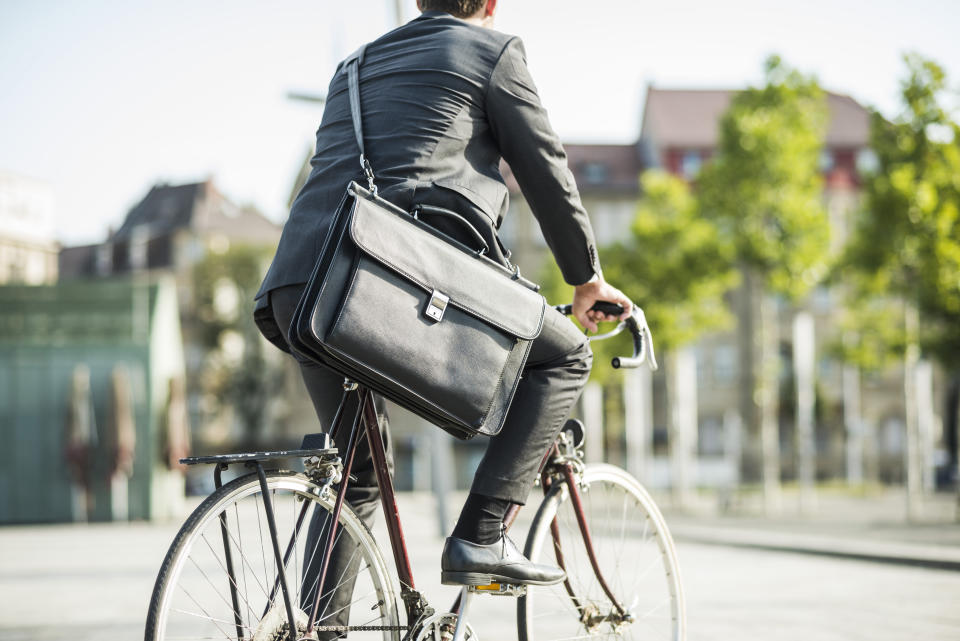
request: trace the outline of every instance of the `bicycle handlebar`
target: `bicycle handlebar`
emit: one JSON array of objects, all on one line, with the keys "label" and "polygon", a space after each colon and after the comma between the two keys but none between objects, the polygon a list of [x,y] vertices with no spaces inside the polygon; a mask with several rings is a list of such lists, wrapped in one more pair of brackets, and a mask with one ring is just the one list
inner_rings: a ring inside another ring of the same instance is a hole
[{"label": "bicycle handlebar", "polygon": [[[633,355],[629,357],[614,357],[611,362],[612,367],[618,369],[635,368],[646,362],[651,371],[656,371],[658,367],[654,352],[651,332],[642,309],[634,305],[630,316],[619,323],[615,329],[609,332],[589,337],[590,341],[601,340],[618,335],[625,329],[630,331],[633,342]],[[623,313],[623,307],[618,304],[605,301],[597,301],[591,309],[609,315],[618,316]],[[572,314],[572,304],[556,305],[557,311],[568,316]]]}]

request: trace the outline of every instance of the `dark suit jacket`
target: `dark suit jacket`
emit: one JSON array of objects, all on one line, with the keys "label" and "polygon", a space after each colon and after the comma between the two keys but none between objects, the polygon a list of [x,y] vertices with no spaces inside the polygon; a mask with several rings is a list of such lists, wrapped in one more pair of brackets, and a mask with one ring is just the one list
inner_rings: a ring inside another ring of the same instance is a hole
[{"label": "dark suit jacket", "polygon": [[[593,233],[560,142],[549,123],[528,70],[521,39],[467,23],[442,12],[428,12],[367,45],[360,71],[360,95],[366,152],[375,174],[380,195],[407,211],[419,203],[449,208],[463,215],[487,241],[493,259],[507,265],[507,254],[495,235],[508,205],[508,192],[499,170],[501,155],[511,167],[568,284],[581,284],[600,271]],[[278,287],[307,282],[321,249],[330,222],[350,179],[365,185],[351,119],[345,66],[341,63],[330,84],[310,176],[294,202],[273,261],[257,295],[256,321],[266,336],[277,344],[283,344],[269,307],[267,293]],[[470,245],[463,232],[440,218],[429,222]]]}]

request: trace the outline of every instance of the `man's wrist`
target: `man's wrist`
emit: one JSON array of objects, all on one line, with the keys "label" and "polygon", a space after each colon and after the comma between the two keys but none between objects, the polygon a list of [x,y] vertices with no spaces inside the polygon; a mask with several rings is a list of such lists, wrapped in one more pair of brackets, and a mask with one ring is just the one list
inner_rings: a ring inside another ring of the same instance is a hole
[{"label": "man's wrist", "polygon": [[590,284],[601,282],[602,278],[599,272],[594,272],[593,276],[588,280],[581,284],[574,287],[579,287]]}]

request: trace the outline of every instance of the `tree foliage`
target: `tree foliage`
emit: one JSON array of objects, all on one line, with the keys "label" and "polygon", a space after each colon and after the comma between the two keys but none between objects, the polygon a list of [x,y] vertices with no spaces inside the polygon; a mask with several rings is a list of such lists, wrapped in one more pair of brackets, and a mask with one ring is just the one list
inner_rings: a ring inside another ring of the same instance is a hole
[{"label": "tree foliage", "polygon": [[257,292],[263,273],[265,263],[270,257],[269,248],[246,245],[232,245],[228,250],[219,253],[210,251],[193,269],[193,307],[196,317],[195,321],[204,345],[215,350],[219,345],[224,331],[233,330],[245,335],[256,332],[248,306]]},{"label": "tree foliage", "polygon": [[[604,278],[619,288],[644,310],[658,349],[669,351],[694,341],[705,332],[727,326],[732,320],[722,297],[738,282],[734,267],[732,246],[721,240],[714,224],[700,216],[698,204],[685,181],[658,170],[649,170],[641,178],[642,198],[627,238],[602,249]],[[626,337],[594,345],[597,358],[608,362],[611,356],[629,354],[632,343]],[[555,267],[546,280],[545,292],[551,300],[569,300],[573,289],[563,284]]]},{"label": "tree foliage", "polygon": [[[923,333],[920,341],[927,350],[951,367],[960,367],[960,127],[946,105],[949,101],[945,72],[933,61],[912,54],[904,57],[908,75],[901,84],[903,112],[891,122],[874,112],[871,119],[871,147],[876,157],[876,170],[867,176],[865,205],[861,211],[843,265],[854,269],[848,275],[867,304],[877,306],[876,296],[896,294],[921,313]],[[900,350],[904,341],[902,334],[877,344],[877,349]]]},{"label": "tree foliage", "polygon": [[[253,321],[252,304],[272,249],[264,246],[233,245],[223,253],[209,252],[193,269],[193,290],[195,317],[192,324],[198,338],[212,352],[206,367],[204,386],[222,406],[232,406],[243,425],[246,441],[254,442],[265,418],[268,400],[276,390],[280,378],[276,368],[269,365],[263,354],[263,342]],[[230,352],[239,351],[239,358]]]},{"label": "tree foliage", "polygon": [[766,286],[775,292],[793,298],[801,297],[820,281],[826,271],[829,245],[829,223],[823,203],[819,158],[823,140],[827,113],[823,94],[815,80],[787,67],[775,56],[766,63],[766,85],[738,93],[722,119],[717,155],[702,171],[698,184],[704,215],[716,222],[723,237],[733,245],[738,261],[763,277]]},{"label": "tree foliage", "polygon": [[607,249],[604,269],[606,277],[621,288],[644,309],[660,347],[668,351],[692,342],[705,332],[727,326],[732,319],[722,298],[738,281],[734,268],[732,246],[722,240],[715,225],[700,216],[698,203],[683,180],[661,171],[646,171],[641,178],[643,197],[632,225],[630,238]]}]

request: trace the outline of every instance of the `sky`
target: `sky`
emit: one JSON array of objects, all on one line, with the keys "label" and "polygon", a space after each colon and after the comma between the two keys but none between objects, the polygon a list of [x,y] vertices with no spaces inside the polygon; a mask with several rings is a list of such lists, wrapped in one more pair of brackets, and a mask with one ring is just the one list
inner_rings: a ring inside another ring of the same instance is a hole
[{"label": "sky", "polygon": [[[288,92],[323,93],[338,60],[394,25],[394,0],[1,0],[0,5],[0,170],[40,180],[53,191],[57,239],[67,245],[101,242],[156,182],[191,182],[210,178],[237,204],[252,204],[278,223],[284,219],[294,177],[312,148],[321,112],[317,104],[289,99]],[[645,88],[737,88],[761,82],[763,59],[775,52],[799,70],[816,75],[825,89],[849,95],[891,117],[898,112],[897,86],[904,73],[900,54],[914,50],[944,65],[951,85],[960,88],[960,0],[723,0],[501,0],[495,28],[523,37],[530,67],[555,129],[566,142],[633,142],[638,136]],[[416,16],[415,0],[402,0],[406,20]]]}]

